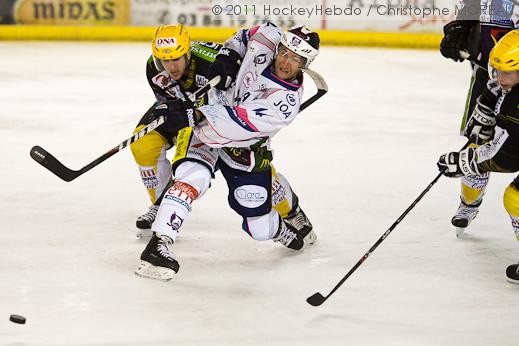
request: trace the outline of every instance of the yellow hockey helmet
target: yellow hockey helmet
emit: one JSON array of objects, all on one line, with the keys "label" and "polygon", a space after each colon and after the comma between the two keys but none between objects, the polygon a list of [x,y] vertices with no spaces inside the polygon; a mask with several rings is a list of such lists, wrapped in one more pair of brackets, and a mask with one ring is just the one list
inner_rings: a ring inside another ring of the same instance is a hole
[{"label": "yellow hockey helmet", "polygon": [[505,35],[499,40],[491,51],[489,57],[489,64],[493,69],[503,71],[512,71],[519,70],[519,30],[512,30]]},{"label": "yellow hockey helmet", "polygon": [[188,32],[182,24],[176,25],[160,25],[153,36],[152,47],[153,56],[158,59],[165,60],[177,59],[186,54],[189,59],[190,55],[190,40]]}]

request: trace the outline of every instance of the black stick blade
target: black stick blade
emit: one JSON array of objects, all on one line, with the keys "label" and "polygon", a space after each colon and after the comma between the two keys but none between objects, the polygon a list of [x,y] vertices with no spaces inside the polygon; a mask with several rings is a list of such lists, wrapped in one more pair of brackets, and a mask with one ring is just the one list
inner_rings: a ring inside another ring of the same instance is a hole
[{"label": "black stick blade", "polygon": [[81,174],[66,167],[53,156],[44,149],[39,146],[34,146],[30,151],[30,156],[37,162],[63,180],[69,182]]},{"label": "black stick blade", "polygon": [[311,305],[314,306],[320,306],[326,299],[323,295],[318,292],[312,295],[313,296],[308,297],[306,301]]}]

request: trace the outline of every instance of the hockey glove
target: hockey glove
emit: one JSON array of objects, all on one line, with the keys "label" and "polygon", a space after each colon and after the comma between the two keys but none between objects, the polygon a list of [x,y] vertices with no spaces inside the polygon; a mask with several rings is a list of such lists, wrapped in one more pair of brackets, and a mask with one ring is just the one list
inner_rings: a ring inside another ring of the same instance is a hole
[{"label": "hockey glove", "polygon": [[217,89],[224,90],[228,88],[235,79],[240,67],[242,58],[237,52],[231,49],[227,48],[221,48],[213,63],[210,66],[208,70],[208,79],[210,80],[216,76],[220,76],[221,78],[220,82],[216,86]]},{"label": "hockey glove", "polygon": [[477,156],[475,148],[468,148],[459,152],[452,152],[441,155],[437,163],[438,168],[445,176],[450,177],[459,177],[469,175],[480,175],[477,165]]},{"label": "hockey glove", "polygon": [[176,133],[180,130],[185,127],[195,127],[197,123],[195,115],[195,110],[194,106],[191,101],[187,100],[182,100],[178,99],[176,100],[168,101],[159,105],[155,108],[155,112],[157,117],[162,116],[166,117],[165,125],[170,132]]},{"label": "hockey glove", "polygon": [[481,97],[477,98],[477,103],[471,117],[468,122],[465,130],[464,135],[469,138],[472,143],[482,144],[489,140],[493,136],[494,128],[496,124],[496,115],[494,111],[489,107],[481,103]]},{"label": "hockey glove", "polygon": [[444,31],[444,36],[440,45],[440,51],[443,56],[458,62],[462,62],[464,59],[460,56],[459,51],[468,51],[468,38],[471,28],[478,23],[478,21],[470,20],[455,20],[445,25],[443,29]]}]

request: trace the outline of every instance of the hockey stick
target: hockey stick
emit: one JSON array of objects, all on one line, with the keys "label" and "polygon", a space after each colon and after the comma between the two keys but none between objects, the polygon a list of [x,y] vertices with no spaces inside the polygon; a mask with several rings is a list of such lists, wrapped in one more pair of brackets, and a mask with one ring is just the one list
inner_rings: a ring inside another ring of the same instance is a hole
[{"label": "hockey stick", "polygon": [[[125,140],[79,170],[72,170],[64,165],[52,155],[40,146],[34,146],[30,151],[30,156],[37,162],[63,180],[69,182],[90,170],[144,136],[165,122],[165,117],[161,116],[153,121],[141,130]],[[216,85],[220,79],[220,75],[211,80],[204,86],[200,88],[192,94],[190,98],[193,102],[203,94]]]},{"label": "hockey stick", "polygon": [[309,106],[316,101],[321,97],[328,91],[328,87],[326,82],[321,75],[314,71],[309,69],[303,69],[303,72],[307,73],[312,79],[314,82],[317,88],[317,93],[307,100],[300,106],[299,111],[300,112],[307,108]]},{"label": "hockey stick", "polygon": [[486,71],[488,71],[488,67],[483,66],[479,60],[474,59],[470,59],[470,54],[469,52],[464,50],[460,50],[459,53],[460,57],[469,61],[480,68]]},{"label": "hockey stick", "polygon": [[[328,89],[327,83],[321,75],[315,71],[308,69],[301,69],[311,77],[315,84],[317,88],[317,93],[301,104],[299,111],[300,112],[302,111],[312,104],[320,98],[327,93]],[[160,205],[164,196],[166,190],[165,188],[160,197],[155,201],[154,205]]]},{"label": "hockey stick", "polygon": [[[315,306],[319,306],[325,302],[357,269],[375,250],[384,240],[396,227],[404,218],[408,214],[439,179],[443,175],[443,171],[440,172],[422,192],[411,204],[403,213],[391,226],[377,241],[350,270],[339,282],[332,290],[327,296],[323,296],[322,294],[318,292],[307,298],[306,300],[310,305]],[[467,142],[460,151],[468,147],[471,142]]]}]

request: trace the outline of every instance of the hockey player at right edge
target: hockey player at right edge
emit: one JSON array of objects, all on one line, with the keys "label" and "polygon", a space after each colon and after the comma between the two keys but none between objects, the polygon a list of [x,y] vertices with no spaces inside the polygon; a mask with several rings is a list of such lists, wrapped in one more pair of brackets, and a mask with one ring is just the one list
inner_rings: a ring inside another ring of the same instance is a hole
[{"label": "hockey player at right edge", "polygon": [[[274,240],[293,250],[300,250],[307,244],[313,243],[316,237],[311,224],[299,206],[298,200],[287,181],[271,164],[270,140],[278,131],[292,122],[298,113],[302,97],[303,68],[307,68],[318,54],[319,36],[304,27],[297,27],[285,32],[270,22],[260,26],[240,31],[225,43],[210,68],[208,77],[221,76],[220,84],[209,92],[209,104],[196,109],[186,103],[165,104],[161,107],[169,122],[181,129],[177,138],[177,148],[173,163],[174,183],[164,196],[152,229],[154,235],[141,255],[141,262],[136,271],[137,275],[168,281],[179,271],[179,264],[172,250],[172,246],[183,223],[191,210],[192,203],[206,192],[216,168],[220,170],[229,185],[228,204],[243,218],[242,229],[255,240]],[[235,81],[235,86],[227,88]]]},{"label": "hockey player at right edge", "polygon": [[[517,2],[509,1],[481,0],[460,0],[457,4],[461,6],[456,19],[444,26],[444,34],[440,47],[441,54],[445,57],[460,62],[464,61],[461,52],[469,53],[473,71],[461,126],[461,134],[469,138],[470,134],[467,127],[477,103],[477,99],[486,88],[489,78],[487,71],[483,66],[487,66],[489,54],[495,43],[508,32],[519,26],[517,15],[519,8]],[[460,205],[451,220],[452,225],[456,227],[457,235],[461,234],[476,217],[483,199],[490,176],[490,172],[485,172],[480,175],[465,175],[461,180]],[[476,144],[482,144],[482,135]],[[478,61],[476,65],[473,61]]]},{"label": "hockey player at right edge", "polygon": [[[448,177],[461,177],[469,175],[479,175],[489,172],[500,172],[509,173],[519,171],[519,30],[513,30],[506,34],[495,46],[491,51],[489,57],[489,72],[491,79],[483,93],[478,98],[476,107],[467,127],[470,134],[484,140],[491,140],[476,148],[470,147],[460,152],[452,152],[442,155],[438,162],[438,167]],[[519,176],[514,181],[506,188],[503,199],[504,205],[511,219],[513,229],[519,241]],[[512,264],[506,270],[507,281],[519,284],[519,264]]]}]

